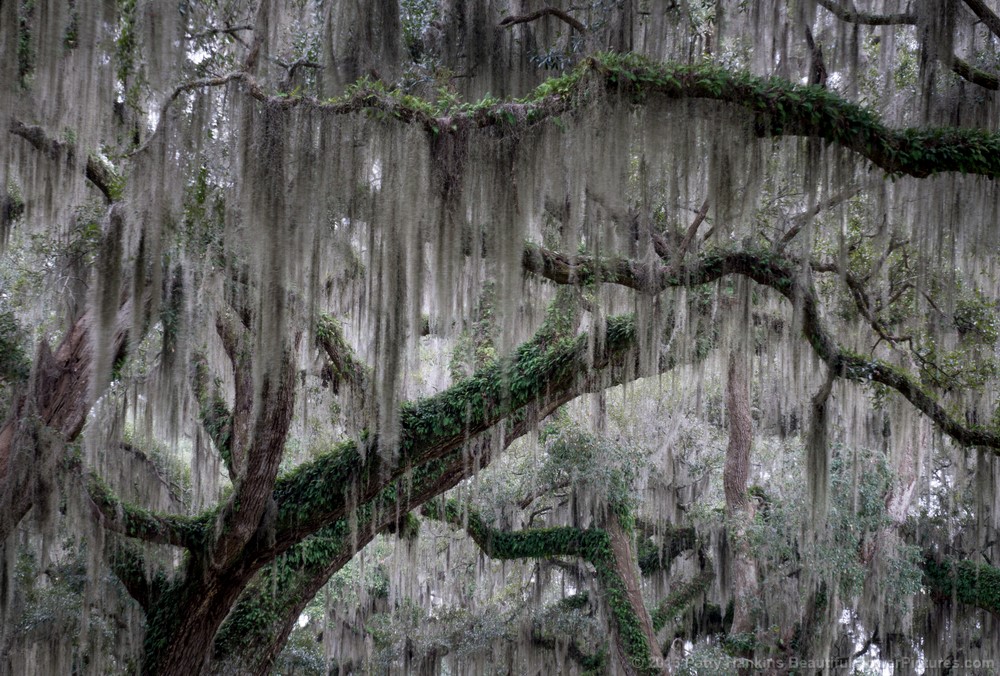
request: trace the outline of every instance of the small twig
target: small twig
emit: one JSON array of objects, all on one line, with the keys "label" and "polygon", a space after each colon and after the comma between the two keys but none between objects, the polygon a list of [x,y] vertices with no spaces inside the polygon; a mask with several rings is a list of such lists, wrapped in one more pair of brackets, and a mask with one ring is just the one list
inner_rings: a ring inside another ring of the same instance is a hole
[{"label": "small twig", "polygon": [[149,146],[152,140],[156,138],[162,126],[162,121],[175,100],[182,94],[196,89],[222,86],[236,80],[250,79],[245,71],[236,71],[225,75],[198,79],[177,86],[171,94],[160,107],[158,123],[156,128],[141,146],[128,154],[130,157],[144,152]]}]

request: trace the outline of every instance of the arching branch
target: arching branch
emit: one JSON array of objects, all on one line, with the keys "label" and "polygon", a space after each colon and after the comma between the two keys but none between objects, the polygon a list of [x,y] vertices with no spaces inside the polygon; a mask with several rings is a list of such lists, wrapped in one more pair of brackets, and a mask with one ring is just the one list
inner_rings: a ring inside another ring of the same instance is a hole
[{"label": "arching branch", "polygon": [[554,7],[545,7],[528,14],[522,15],[511,15],[504,18],[499,24],[500,27],[510,27],[514,25],[533,22],[545,16],[553,16],[561,20],[579,32],[586,33],[586,26],[581,22],[573,17],[567,12],[561,9]]},{"label": "arching branch", "polygon": [[[75,143],[60,141],[48,136],[42,127],[25,124],[13,118],[10,123],[9,132],[22,138],[38,150],[49,156],[53,161],[64,161],[71,166],[74,162],[77,149]],[[105,161],[93,155],[88,155],[84,170],[86,178],[102,193],[109,204],[117,200],[120,196],[122,180]]]},{"label": "arching branch", "polygon": [[921,178],[944,172],[958,172],[1000,178],[1000,134],[965,128],[888,128],[874,113],[823,88],[793,84],[785,80],[762,78],[707,65],[689,66],[651,62],[632,55],[606,54],[586,59],[569,75],[547,81],[526,99],[442,111],[436,103],[386,90],[382,83],[358,82],[345,96],[327,103],[300,96],[269,96],[246,71],[197,81],[178,87],[164,105],[161,115],[182,92],[239,81],[248,95],[269,104],[274,110],[308,106],[329,114],[380,112],[388,119],[419,125],[434,136],[475,128],[523,128],[557,118],[593,97],[578,96],[592,86],[594,77],[638,106],[653,96],[675,99],[704,99],[733,104],[743,109],[758,137],[797,136],[820,138],[863,156],[890,175],[908,175]]}]

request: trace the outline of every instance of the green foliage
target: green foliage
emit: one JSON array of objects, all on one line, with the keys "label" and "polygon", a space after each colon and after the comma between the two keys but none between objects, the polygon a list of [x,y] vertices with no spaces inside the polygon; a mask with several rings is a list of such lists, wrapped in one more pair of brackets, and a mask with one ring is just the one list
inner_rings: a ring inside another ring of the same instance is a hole
[{"label": "green foliage", "polygon": [[955,327],[964,339],[978,341],[992,346],[1000,337],[1000,318],[998,314],[997,303],[977,289],[965,295],[957,300],[953,316],[953,322]]},{"label": "green foliage", "polygon": [[940,559],[927,555],[923,560],[923,579],[937,597],[946,600],[956,600],[964,604],[985,610],[995,615],[1000,613],[1000,569],[987,564],[970,560]]},{"label": "green foliage", "polygon": [[20,382],[27,378],[30,368],[30,361],[25,351],[26,333],[21,327],[14,313],[3,308],[4,299],[0,298],[0,385],[8,385]]},{"label": "green foliage", "polygon": [[604,530],[592,528],[584,530],[572,527],[557,527],[508,532],[491,528],[475,513],[463,514],[458,501],[450,500],[443,505],[434,502],[424,505],[424,515],[458,525],[465,524],[466,530],[487,556],[498,559],[550,558],[556,556],[578,556],[595,567],[604,599],[608,606],[621,644],[631,665],[641,674],[659,674],[659,668],[653,661],[650,647],[641,628],[639,617],[629,601],[628,590],[623,579],[617,571],[610,535]]},{"label": "green foliage", "polygon": [[433,0],[400,0],[400,12],[404,45],[413,61],[418,62],[422,60],[424,49],[423,34],[430,24],[438,15],[438,3]]},{"label": "green foliage", "polygon": [[[867,157],[890,176],[910,175],[918,178],[949,171],[1000,177],[1000,134],[970,128],[888,129],[872,111],[840,97],[837,93],[824,87],[799,85],[780,78],[763,78],[708,63],[690,66],[656,62],[635,54],[604,53],[589,57],[568,74],[546,81],[528,96],[509,105],[489,96],[475,103],[461,103],[449,92],[433,104],[398,90],[387,89],[384,83],[363,79],[350,86],[344,96],[326,103],[333,109],[364,110],[377,117],[420,123],[433,134],[455,131],[466,124],[476,126],[531,124],[555,118],[594,95],[588,89],[595,78],[636,104],[654,95],[670,98],[705,98],[738,104],[753,116],[755,129],[762,135],[795,135],[821,138]],[[441,129],[441,119],[448,121],[449,129]]]},{"label": "green foliage", "polygon": [[136,21],[137,0],[117,0],[119,13],[118,26],[118,36],[115,42],[114,62],[118,81],[125,93],[126,104],[137,108],[138,94],[138,84],[135,77],[138,40]]},{"label": "green foliage", "polygon": [[34,15],[37,10],[36,5],[36,0],[20,0],[18,7],[18,20],[19,24],[17,52],[18,77],[21,87],[29,88],[35,63],[35,36],[32,35],[31,30]]},{"label": "green foliage", "polygon": [[714,571],[708,570],[679,585],[673,585],[669,594],[660,602],[651,616],[654,631],[659,632],[670,623],[677,622],[697,598],[708,590],[715,577]]},{"label": "green foliage", "polygon": [[[512,414],[541,393],[551,391],[575,377],[577,365],[587,350],[586,336],[557,338],[542,330],[535,339],[519,347],[512,357],[486,367],[437,395],[403,405],[400,417],[401,424],[398,455],[400,465],[419,461],[421,451],[452,440],[463,439],[487,427],[491,422]],[[303,464],[277,480],[274,493],[279,506],[279,526],[293,526],[299,519],[343,506],[344,496],[330,488],[350,485],[349,479],[364,481],[384,471],[376,439],[365,439],[366,450],[353,441],[343,442],[312,462]],[[635,337],[632,317],[613,317],[608,319],[605,350],[612,355],[630,346]],[[434,464],[417,464],[415,474],[436,470]]]},{"label": "green foliage", "polygon": [[601,495],[609,507],[617,513],[624,523],[630,523],[637,504],[635,485],[648,454],[647,450],[626,440],[613,440],[587,431],[572,423],[564,423],[556,435],[550,428],[546,441],[547,459],[539,474],[543,481],[552,484],[568,483],[576,488]]}]

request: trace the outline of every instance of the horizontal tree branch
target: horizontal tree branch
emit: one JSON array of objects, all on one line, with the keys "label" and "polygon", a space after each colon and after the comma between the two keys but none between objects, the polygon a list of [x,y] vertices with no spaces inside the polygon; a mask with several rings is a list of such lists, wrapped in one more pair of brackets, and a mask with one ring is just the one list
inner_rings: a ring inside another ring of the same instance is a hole
[{"label": "horizontal tree branch", "polygon": [[186,39],[198,39],[216,36],[222,34],[231,35],[238,38],[237,33],[245,31],[254,31],[253,25],[238,25],[229,27],[213,27],[194,33],[188,35]]},{"label": "horizontal tree branch", "polygon": [[817,4],[825,8],[841,20],[850,23],[875,26],[898,25],[914,25],[918,22],[916,15],[911,13],[876,14],[859,12],[848,8],[834,0],[816,0]]},{"label": "horizontal tree branch", "polygon": [[920,384],[918,379],[896,366],[849,351],[838,344],[822,319],[819,300],[811,280],[803,283],[794,262],[770,251],[717,251],[704,255],[695,262],[673,268],[665,265],[651,266],[620,258],[596,260],[585,256],[572,258],[528,243],[521,261],[525,270],[561,284],[614,283],[648,293],[679,286],[691,287],[716,281],[727,275],[742,275],[773,289],[802,308],[802,333],[817,355],[840,377],[860,383],[879,383],[895,390],[934,422],[938,428],[960,444],[987,448],[1000,455],[1000,433],[994,428],[981,425],[965,425]]},{"label": "horizontal tree branch", "polygon": [[976,67],[956,56],[951,56],[948,60],[948,65],[954,73],[966,80],[986,89],[995,91],[1000,89],[1000,77]]},{"label": "horizontal tree branch", "polygon": [[[76,143],[60,141],[48,136],[41,126],[29,126],[18,120],[12,118],[9,129],[10,133],[22,138],[38,150],[49,156],[54,161],[64,161],[71,166],[75,162]],[[101,191],[108,203],[114,203],[120,196],[123,181],[107,163],[91,153],[87,158],[84,170],[86,178]]]},{"label": "horizontal tree branch", "polygon": [[[848,8],[833,0],[817,0],[817,3],[843,21],[854,24],[876,26],[901,25],[918,25],[917,15],[911,13],[879,14],[862,13]],[[940,54],[941,60],[959,76],[981,87],[992,90],[1000,89],[1000,77],[977,68],[955,55],[949,54]],[[966,2],[984,21],[996,35],[1000,35],[994,28],[1000,28],[1000,21],[981,0],[966,0]]]},{"label": "horizontal tree branch", "polygon": [[580,557],[595,567],[603,596],[610,613],[610,619],[617,635],[616,642],[627,667],[640,674],[661,674],[660,666],[652,657],[654,648],[659,655],[658,647],[650,646],[642,629],[640,615],[633,606],[626,581],[619,572],[615,559],[612,531],[596,528],[556,527],[515,531],[506,531],[490,527],[473,511],[463,510],[457,501],[449,500],[442,503],[432,501],[424,504],[422,512],[425,516],[463,528],[487,557],[503,560],[530,559],[545,559],[560,556]]},{"label": "horizontal tree branch", "polygon": [[714,100],[743,108],[757,137],[796,136],[819,138],[863,156],[891,176],[906,175],[920,178],[943,172],[958,172],[1000,178],[1000,134],[970,128],[888,128],[874,113],[820,86],[804,86],[776,78],[763,78],[710,65],[691,66],[653,62],[633,54],[604,54],[587,58],[569,74],[546,81],[525,99],[440,108],[439,104],[387,88],[382,82],[359,81],[342,97],[328,101],[299,96],[269,96],[246,71],[194,81],[178,87],[164,105],[164,111],[182,92],[240,82],[248,95],[277,108],[314,107],[328,114],[381,113],[385,118],[423,126],[428,133],[436,135],[487,127],[522,128],[557,118],[571,110],[587,104],[595,79],[636,105],[642,105],[651,97]]},{"label": "horizontal tree branch", "polygon": [[171,514],[160,514],[128,504],[118,498],[96,473],[90,473],[85,481],[87,493],[96,512],[98,519],[103,526],[117,533],[152,543],[176,546],[196,550],[203,547],[211,520],[207,517],[211,512],[194,517]]}]

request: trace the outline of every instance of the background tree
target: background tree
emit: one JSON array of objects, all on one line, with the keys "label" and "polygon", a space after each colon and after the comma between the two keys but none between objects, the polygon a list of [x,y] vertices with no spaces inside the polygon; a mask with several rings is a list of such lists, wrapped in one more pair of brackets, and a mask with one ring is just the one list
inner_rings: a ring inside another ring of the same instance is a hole
[{"label": "background tree", "polygon": [[[1000,19],[980,0],[855,5],[829,2],[536,4],[462,0],[168,3],[75,1],[0,4],[0,111],[8,127],[0,178],[0,371],[5,421],[0,429],[3,667],[14,672],[266,673],[273,668],[451,670],[593,670],[643,674],[715,664],[720,670],[787,669],[794,658],[842,666],[873,656],[905,672],[951,660],[988,674],[997,664],[997,385],[996,186],[1000,157],[995,96]],[[442,547],[473,568],[448,572]]]}]

